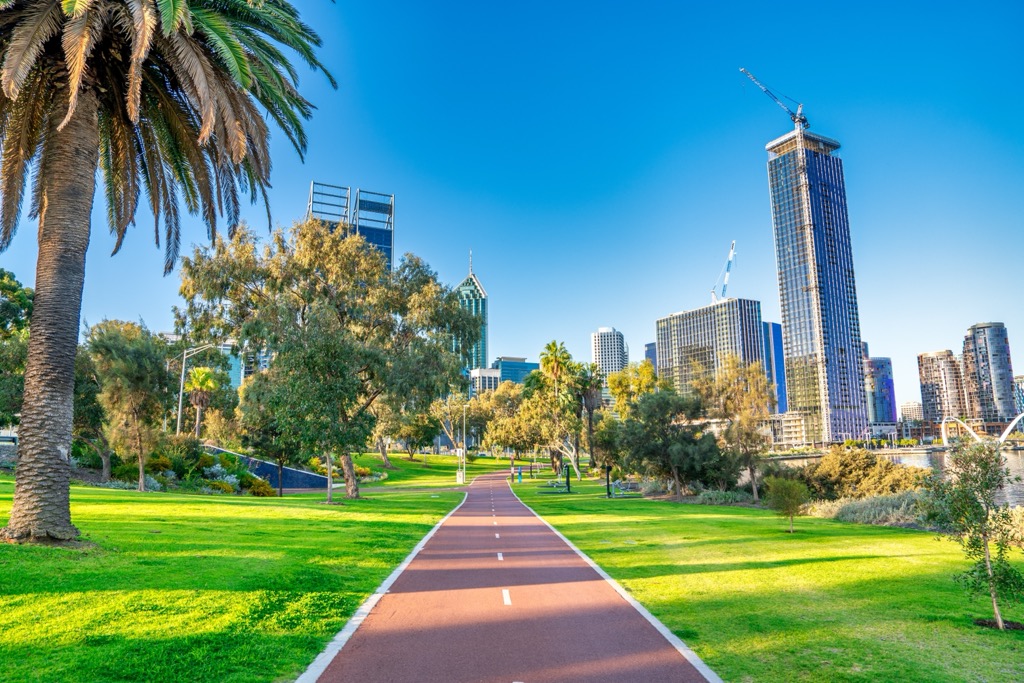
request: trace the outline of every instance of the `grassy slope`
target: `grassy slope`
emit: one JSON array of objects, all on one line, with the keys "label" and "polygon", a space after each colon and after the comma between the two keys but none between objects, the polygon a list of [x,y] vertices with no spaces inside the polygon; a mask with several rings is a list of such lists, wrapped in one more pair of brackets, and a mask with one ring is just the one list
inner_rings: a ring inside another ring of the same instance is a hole
[{"label": "grassy slope", "polygon": [[[462,493],[377,493],[368,499],[331,507],[317,503],[318,496],[279,500],[244,497],[152,494],[72,487],[72,519],[95,546],[84,550],[0,545],[0,679],[30,681],[270,681],[294,678],[316,655],[365,598],[438,520],[462,498]],[[7,522],[13,490],[11,477],[0,477],[0,526]]]},{"label": "grassy slope", "polygon": [[[991,617],[991,605],[983,598],[972,603],[950,577],[966,567],[958,546],[926,532],[856,525],[811,518],[798,518],[796,535],[784,534],[785,522],[768,512],[745,508],[686,505],[637,499],[600,499],[597,486],[590,484],[575,496],[541,495],[535,486],[516,486],[523,500],[564,533],[676,633],[727,681],[1024,681],[1024,632],[1001,633],[972,626],[973,617]],[[1024,607],[1004,606],[1004,617],[1024,622]]]}]

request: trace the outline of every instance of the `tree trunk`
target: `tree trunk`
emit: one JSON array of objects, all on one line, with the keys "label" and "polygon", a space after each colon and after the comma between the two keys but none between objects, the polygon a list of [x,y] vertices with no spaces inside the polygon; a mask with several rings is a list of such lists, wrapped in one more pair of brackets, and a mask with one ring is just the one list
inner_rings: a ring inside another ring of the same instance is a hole
[{"label": "tree trunk", "polygon": [[794,533],[794,515],[790,515],[789,518],[790,524],[789,533]]},{"label": "tree trunk", "polygon": [[673,467],[672,472],[674,482],[676,489],[676,496],[679,500],[683,498],[682,491],[681,482],[677,468]]},{"label": "tree trunk", "polygon": [[997,601],[997,593],[995,583],[995,579],[992,568],[989,544],[987,536],[983,536],[984,556],[989,588],[995,619],[997,626],[1000,630],[1006,630]]},{"label": "tree trunk", "polygon": [[588,440],[589,462],[589,470],[593,470],[597,464],[596,455],[594,447],[593,416],[593,410],[587,410],[588,420]]},{"label": "tree trunk", "polygon": [[203,410],[201,405],[197,405],[196,408],[197,415],[196,419],[195,432],[195,436],[197,440],[200,438],[200,434],[202,414],[202,410]]},{"label": "tree trunk", "polygon": [[326,500],[328,504],[333,503],[333,457],[330,453],[326,455],[327,479],[327,493]]},{"label": "tree trunk", "polygon": [[341,455],[341,461],[346,483],[346,497],[350,499],[357,499],[360,497],[359,490],[359,485],[358,478],[355,472],[351,456],[348,452]]},{"label": "tree trunk", "polygon": [[[70,454],[72,437],[74,364],[78,341],[81,303],[99,147],[96,97],[86,89],[80,94],[75,115],[62,131],[56,130],[62,116],[52,115],[47,131],[47,172],[36,179],[42,183],[34,305],[24,381],[23,407],[19,430],[20,443],[15,492],[8,525],[0,531],[0,537],[10,540],[49,542],[74,540],[80,533],[70,520]],[[65,91],[56,101],[66,103],[69,95]],[[66,107],[57,105],[54,112],[66,111]]]},{"label": "tree trunk", "polygon": [[388,453],[387,446],[383,437],[377,438],[377,446],[382,459],[384,468],[393,470],[397,468],[390,461]]},{"label": "tree trunk", "polygon": [[105,483],[110,481],[111,473],[111,459],[110,452],[103,448],[99,453],[102,465],[101,476],[101,482]]},{"label": "tree trunk", "polygon": [[279,497],[283,497],[283,470],[284,468],[283,461],[279,459],[277,462],[278,468],[278,491]]},{"label": "tree trunk", "polygon": [[143,449],[143,442],[138,420],[138,416],[133,416],[133,420],[136,436],[136,446],[138,453],[139,475],[139,492],[145,492],[145,459]]},{"label": "tree trunk", "polygon": [[749,463],[747,468],[748,470],[748,475],[751,481],[753,496],[753,501],[755,504],[759,502],[759,498],[756,477],[756,468],[753,463]]}]

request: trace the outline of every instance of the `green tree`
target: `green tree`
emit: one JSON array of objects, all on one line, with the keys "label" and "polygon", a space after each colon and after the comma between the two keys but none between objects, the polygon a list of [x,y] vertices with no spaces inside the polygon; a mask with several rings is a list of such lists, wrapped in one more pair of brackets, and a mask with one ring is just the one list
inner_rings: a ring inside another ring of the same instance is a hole
[{"label": "green tree", "polygon": [[145,463],[147,454],[156,440],[156,425],[169,396],[169,388],[173,380],[166,369],[166,354],[163,342],[141,325],[117,321],[104,321],[92,327],[87,335],[87,345],[95,367],[101,389],[98,399],[106,415],[106,428],[109,441],[122,446],[138,459],[139,491],[145,491]]},{"label": "green tree", "polygon": [[29,320],[31,316],[33,307],[34,293],[31,288],[24,287],[15,277],[13,273],[0,268],[0,340],[6,339],[28,328]]},{"label": "green tree", "polygon": [[38,220],[38,253],[32,332],[29,343],[16,491],[8,525],[2,533],[7,539],[69,540],[79,535],[70,518],[68,454],[72,436],[74,364],[93,200],[99,176],[107,208],[107,220],[119,249],[143,195],[156,219],[153,231],[165,247],[165,272],[172,269],[180,242],[180,194],[189,213],[199,214],[212,235],[219,212],[236,224],[243,195],[266,198],[270,172],[269,135],[265,115],[274,120],[302,155],[307,142],[301,124],[313,108],[297,91],[297,74],[282,47],[321,71],[313,50],[321,41],[286,0],[255,2],[196,0],[178,3],[152,0],[6,0],[0,15],[0,252],[8,247],[16,230],[28,176],[34,170],[30,215]]},{"label": "green tree", "polygon": [[781,516],[788,517],[790,524],[789,533],[794,533],[793,520],[795,515],[799,514],[801,508],[809,499],[809,490],[803,482],[791,478],[773,477],[767,477],[765,483],[767,487],[766,498],[766,503]]},{"label": "green tree", "polygon": [[623,422],[619,439],[625,468],[673,481],[676,495],[681,498],[684,484],[694,481],[703,482],[709,470],[722,456],[714,438],[706,429],[702,406],[698,398],[681,396],[670,390],[644,394],[633,404],[629,418]]},{"label": "green tree", "polygon": [[408,413],[402,417],[396,435],[398,440],[405,445],[409,458],[413,459],[415,453],[421,448],[429,446],[441,431],[439,421],[431,415],[426,413]]},{"label": "green tree", "polygon": [[628,418],[633,406],[641,396],[662,389],[670,389],[670,384],[657,378],[656,370],[649,360],[645,360],[639,363],[630,363],[622,371],[610,373],[607,378],[609,392],[614,402],[614,410],[623,421]]},{"label": "green tree", "polygon": [[181,293],[187,305],[177,312],[179,328],[198,338],[234,337],[245,348],[274,350],[271,366],[274,388],[289,399],[278,401],[277,426],[310,454],[339,456],[346,475],[348,497],[359,495],[350,452],[365,446],[374,425],[373,405],[385,395],[435,395],[458,378],[459,360],[454,351],[456,338],[473,344],[479,333],[474,317],[460,307],[456,295],[442,284],[421,259],[407,254],[394,272],[388,272],[381,253],[367,245],[361,236],[311,220],[295,224],[289,232],[276,231],[261,250],[249,232],[241,227],[230,240],[216,239],[212,247],[197,249],[192,257],[183,259]]},{"label": "green tree", "polygon": [[260,372],[248,379],[243,386],[239,405],[243,445],[252,450],[258,458],[271,461],[277,465],[278,475],[278,495],[283,498],[283,481],[284,467],[301,463],[304,459],[299,442],[290,438],[279,423],[279,417],[282,413],[281,401],[288,401],[287,392],[278,391],[279,387],[273,382],[274,372]]},{"label": "green tree", "polygon": [[721,423],[720,438],[722,447],[745,467],[752,486],[754,501],[759,499],[757,480],[759,463],[772,442],[767,427],[767,420],[774,408],[774,398],[762,364],[757,362],[747,364],[733,354],[725,356],[714,373],[702,372],[694,383],[694,387],[707,407],[709,417]]},{"label": "green tree", "polygon": [[28,345],[28,331],[19,331],[6,336],[0,336],[0,428],[5,428],[17,424],[21,412],[24,388],[24,376]]},{"label": "green tree", "polygon": [[196,410],[195,435],[198,440],[200,434],[203,412],[210,404],[211,398],[220,385],[217,380],[212,369],[208,367],[195,367],[190,370],[184,388],[189,394],[189,400]]},{"label": "green tree", "polygon": [[989,593],[996,624],[1000,630],[1006,629],[998,602],[1024,600],[1024,575],[1009,562],[1010,549],[1015,546],[1024,548],[1024,542],[1015,526],[1010,506],[997,500],[1008,484],[1018,479],[1012,478],[996,441],[970,443],[958,442],[947,455],[943,477],[933,477],[928,486],[928,500],[926,504],[926,517],[945,531],[959,543],[972,566],[954,578],[973,595]]},{"label": "green tree", "polygon": [[87,346],[76,353],[75,370],[73,433],[74,438],[91,446],[99,455],[101,462],[101,480],[105,482],[110,480],[112,448],[104,430],[106,415],[100,400],[102,386],[95,363]]},{"label": "green tree", "polygon": [[604,377],[599,366],[595,363],[583,364],[578,377],[578,384],[582,397],[582,404],[586,412],[587,417],[588,451],[592,468],[597,465],[597,452],[595,448],[594,426],[596,412],[602,408],[602,391],[604,384]]}]

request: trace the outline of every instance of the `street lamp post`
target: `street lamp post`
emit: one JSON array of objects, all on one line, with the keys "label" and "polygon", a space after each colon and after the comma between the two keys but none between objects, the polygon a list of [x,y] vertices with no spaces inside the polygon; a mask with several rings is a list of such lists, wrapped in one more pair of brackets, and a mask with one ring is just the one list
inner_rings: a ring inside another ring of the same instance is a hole
[{"label": "street lamp post", "polygon": [[187,359],[203,351],[213,348],[217,348],[217,344],[207,344],[202,346],[187,349],[183,352],[182,361],[179,390],[179,397],[177,411],[177,418],[176,435],[180,435],[182,427],[182,420],[183,398],[186,365]]}]

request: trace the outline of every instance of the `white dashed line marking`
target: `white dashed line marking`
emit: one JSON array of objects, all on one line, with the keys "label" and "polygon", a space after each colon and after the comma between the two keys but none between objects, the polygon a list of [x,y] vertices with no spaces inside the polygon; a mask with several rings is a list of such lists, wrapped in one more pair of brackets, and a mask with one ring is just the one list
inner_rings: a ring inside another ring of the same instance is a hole
[{"label": "white dashed line marking", "polygon": [[498,561],[502,561],[504,560],[503,555],[503,553],[499,552],[498,551],[497,556]]},{"label": "white dashed line marking", "polygon": [[511,601],[510,593],[508,589],[502,589],[502,593],[503,601],[504,605],[509,606],[512,604]]},{"label": "white dashed line marking", "polygon": [[500,534],[496,533],[495,532],[495,537],[496,539],[500,539]]}]

